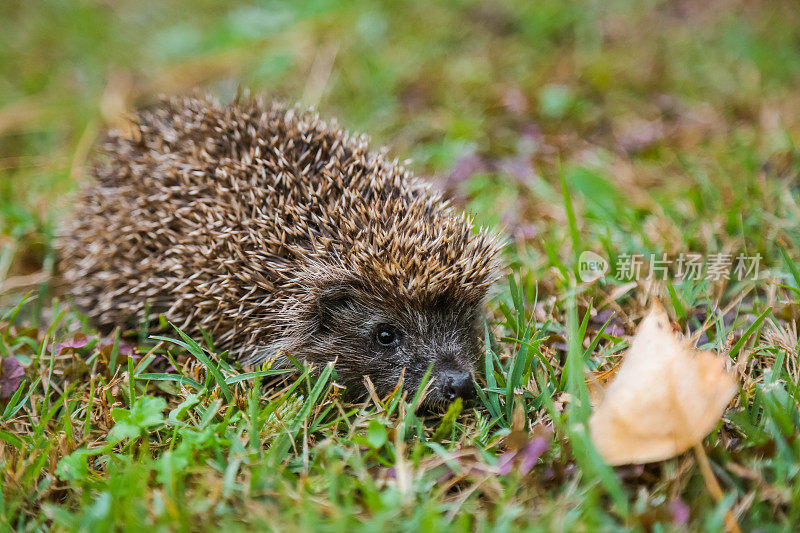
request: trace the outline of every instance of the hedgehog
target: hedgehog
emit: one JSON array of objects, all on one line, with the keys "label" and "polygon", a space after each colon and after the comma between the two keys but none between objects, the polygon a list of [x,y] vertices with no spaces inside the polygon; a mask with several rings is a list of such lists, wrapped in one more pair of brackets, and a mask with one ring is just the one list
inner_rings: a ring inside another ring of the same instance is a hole
[{"label": "hedgehog", "polygon": [[315,112],[245,95],[224,106],[208,95],[163,99],[132,117],[129,129],[108,131],[91,164],[92,181],[79,193],[74,211],[57,238],[61,281],[73,303],[102,329],[153,320],[161,314],[186,333],[209,332],[218,348],[246,365],[285,361],[287,353],[313,366],[334,362],[338,381],[355,395],[367,393],[366,377],[380,396],[393,392],[401,382],[405,393],[414,394],[431,368],[426,404],[433,405],[470,397],[474,390],[474,366],[481,353],[487,291],[502,273],[500,236],[475,225],[471,217],[456,210],[447,200],[382,150],[370,150],[368,138],[343,131],[335,121],[323,121]]}]

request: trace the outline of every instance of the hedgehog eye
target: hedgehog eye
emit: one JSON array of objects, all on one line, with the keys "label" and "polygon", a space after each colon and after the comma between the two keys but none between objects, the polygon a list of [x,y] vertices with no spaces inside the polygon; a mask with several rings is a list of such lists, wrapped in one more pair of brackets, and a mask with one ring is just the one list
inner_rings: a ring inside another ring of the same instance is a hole
[{"label": "hedgehog eye", "polygon": [[395,345],[398,341],[398,336],[396,328],[389,324],[379,324],[376,330],[376,341],[382,346],[388,347]]}]

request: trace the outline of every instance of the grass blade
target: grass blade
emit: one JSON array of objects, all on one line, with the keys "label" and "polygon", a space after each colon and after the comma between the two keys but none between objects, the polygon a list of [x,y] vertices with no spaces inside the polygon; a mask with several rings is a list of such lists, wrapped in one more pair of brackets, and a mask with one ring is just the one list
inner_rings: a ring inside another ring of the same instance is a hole
[{"label": "grass blade", "polygon": [[227,378],[224,382],[229,385],[260,377],[284,374],[295,372],[295,369],[280,369],[257,371],[241,374]]},{"label": "grass blade", "polygon": [[204,388],[202,384],[186,376],[176,374],[162,373],[142,373],[135,376],[135,379],[151,381],[169,381],[176,382],[191,386],[199,390]]},{"label": "grass blade", "polygon": [[168,337],[156,336],[152,336],[153,339],[171,342],[184,348],[199,360],[207,369],[217,383],[226,399],[230,402],[234,399],[231,391],[227,384],[223,375],[219,369],[205,353],[202,348],[198,344],[175,325],[171,324],[181,337],[183,342]]},{"label": "grass blade", "polygon": [[771,305],[750,325],[740,338],[734,345],[729,353],[729,357],[733,358],[737,355],[745,343],[752,335],[756,329],[760,326],[767,316],[772,312],[773,308]]}]

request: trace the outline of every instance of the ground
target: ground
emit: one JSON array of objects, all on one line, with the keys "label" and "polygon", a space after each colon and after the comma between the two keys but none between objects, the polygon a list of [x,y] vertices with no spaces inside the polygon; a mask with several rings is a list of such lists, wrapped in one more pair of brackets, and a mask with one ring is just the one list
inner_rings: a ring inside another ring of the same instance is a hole
[{"label": "ground", "polygon": [[[0,3],[0,386],[0,525],[21,531],[142,529],[165,530],[444,530],[720,530],[728,510],[744,530],[786,530],[800,517],[800,391],[798,384],[800,165],[800,13],[793,2],[679,1],[383,1],[236,2],[106,1]],[[317,108],[349,129],[367,133],[442,189],[480,222],[507,234],[510,274],[493,296],[478,402],[442,415],[414,414],[415,398],[374,399],[354,406],[343,401],[330,368],[281,381],[267,369],[244,373],[213,349],[213,339],[187,339],[172,329],[159,341],[144,328],[102,336],[66,302],[53,297],[53,237],[80,182],[99,134],[160,93],[184,93],[198,87],[229,100],[240,87]],[[585,434],[588,392],[583,380],[615,368],[637,324],[654,298],[663,300],[677,329],[727,358],[741,389],[702,446],[723,494],[714,496],[693,452],[650,465],[612,468],[602,462]],[[604,277],[588,282],[585,251],[595,252],[609,267]],[[700,271],[681,271],[694,260]]]}]

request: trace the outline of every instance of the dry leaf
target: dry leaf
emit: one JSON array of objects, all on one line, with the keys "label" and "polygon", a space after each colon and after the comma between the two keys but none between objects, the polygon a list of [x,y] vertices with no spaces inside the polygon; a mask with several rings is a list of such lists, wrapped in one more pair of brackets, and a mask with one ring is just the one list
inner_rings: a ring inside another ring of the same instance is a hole
[{"label": "dry leaf", "polygon": [[656,302],[639,326],[638,330],[614,380],[605,391],[601,403],[595,410],[590,420],[591,437],[597,448],[608,464],[615,465],[654,462],[680,454],[701,441],[713,428],[720,418],[726,406],[738,390],[737,382],[726,371],[723,359],[713,352],[696,350],[683,339],[674,334],[668,316],[660,303]]},{"label": "dry leaf", "polygon": [[7,399],[12,397],[19,387],[25,375],[24,368],[14,356],[0,359],[0,399]]}]

